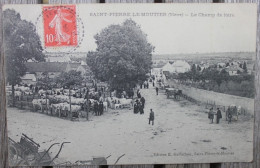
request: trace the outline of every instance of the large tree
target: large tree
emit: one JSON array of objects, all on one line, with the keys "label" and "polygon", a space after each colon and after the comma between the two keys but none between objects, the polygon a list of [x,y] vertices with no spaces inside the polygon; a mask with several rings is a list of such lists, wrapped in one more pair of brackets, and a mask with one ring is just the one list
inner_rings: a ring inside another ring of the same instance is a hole
[{"label": "large tree", "polygon": [[146,74],[150,72],[151,67],[152,63],[152,53],[154,48],[147,40],[147,35],[142,31],[140,26],[136,24],[133,20],[129,19],[124,21],[122,25],[111,25],[105,28],[99,33],[94,36],[96,41],[97,47],[96,51],[92,51],[87,54],[87,63],[90,67],[94,74],[96,78],[102,81],[108,81],[112,88],[116,89],[120,89],[129,87],[134,84],[146,80]]},{"label": "large tree", "polygon": [[[44,56],[42,52],[42,48],[39,36],[37,35],[35,26],[30,22],[21,19],[20,15],[13,10],[8,9],[3,12],[4,20],[3,18],[4,43],[4,47],[6,60],[6,64],[7,82],[12,85],[12,89],[13,101],[14,99],[14,86],[20,83],[22,75],[25,75],[26,69],[25,63],[29,60],[40,61],[44,61]],[[14,106],[14,100],[13,103]]]},{"label": "large tree", "polygon": [[80,86],[82,83],[83,77],[81,76],[81,72],[75,71],[76,70],[72,70],[68,72],[62,72],[55,80],[57,85],[60,85],[58,86],[70,89],[75,86]]}]

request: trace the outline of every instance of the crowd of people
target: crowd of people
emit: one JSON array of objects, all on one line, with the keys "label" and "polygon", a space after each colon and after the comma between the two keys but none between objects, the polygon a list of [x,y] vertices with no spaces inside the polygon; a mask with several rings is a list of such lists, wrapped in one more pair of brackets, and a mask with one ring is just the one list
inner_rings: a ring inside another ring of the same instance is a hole
[{"label": "crowd of people", "polygon": [[145,99],[145,98],[141,96],[141,93],[139,89],[137,89],[137,96],[138,100],[137,98],[134,104],[134,114],[141,113],[139,114],[144,114]]},{"label": "crowd of people", "polygon": [[[145,99],[141,94],[140,89],[137,89],[137,98],[134,104],[133,110],[134,114],[136,114],[140,113],[142,115],[144,114],[145,100]],[[150,126],[150,122],[153,126],[154,124],[154,112],[151,108],[148,120],[149,118],[149,123],[148,123]],[[147,81],[146,80],[143,84],[144,88],[149,88],[149,82]],[[158,96],[158,87],[156,87],[156,92]],[[153,83],[153,87],[154,85],[154,81],[149,81]],[[141,90],[142,88],[142,83],[140,86]]]},{"label": "crowd of people", "polygon": [[216,115],[216,124],[219,124],[221,117],[222,119],[222,114],[220,109],[218,108],[217,107],[217,111],[218,112],[214,113],[213,108],[210,108],[210,110],[208,114],[208,118],[210,119],[212,125],[214,119],[214,115]]},{"label": "crowd of people", "polygon": [[[97,115],[95,116],[99,116],[103,115],[104,109],[103,101],[101,100],[98,102],[96,99],[94,102],[93,109],[93,113],[91,113]],[[89,101],[89,107],[91,107],[91,101]]]}]

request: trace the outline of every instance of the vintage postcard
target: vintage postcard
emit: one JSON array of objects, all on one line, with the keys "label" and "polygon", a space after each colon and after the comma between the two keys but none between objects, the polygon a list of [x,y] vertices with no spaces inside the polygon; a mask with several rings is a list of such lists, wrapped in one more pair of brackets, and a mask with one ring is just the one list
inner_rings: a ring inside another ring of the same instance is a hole
[{"label": "vintage postcard", "polygon": [[256,60],[256,20],[257,4],[87,4],[81,5],[69,4],[67,5],[7,5],[3,6],[4,42],[7,111],[9,146],[9,165],[14,166],[20,165],[35,166],[61,165],[152,164],[203,163],[226,162],[250,162],[253,158],[253,133]]}]

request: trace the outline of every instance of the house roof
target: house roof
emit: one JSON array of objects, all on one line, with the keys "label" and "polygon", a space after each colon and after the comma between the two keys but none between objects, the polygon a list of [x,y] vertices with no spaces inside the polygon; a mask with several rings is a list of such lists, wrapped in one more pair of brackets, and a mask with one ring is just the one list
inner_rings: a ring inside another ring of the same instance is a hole
[{"label": "house roof", "polygon": [[36,79],[35,74],[26,74],[22,77],[20,78],[24,80],[29,80],[36,81]]},{"label": "house roof", "polygon": [[186,61],[180,60],[178,60],[173,63],[173,67],[185,67],[190,68],[190,66]]},{"label": "house roof", "polygon": [[166,71],[173,72],[174,70],[171,64],[168,62],[168,63],[164,65],[162,69],[164,70],[162,71]]},{"label": "house roof", "polygon": [[77,70],[77,68],[82,64],[78,63],[70,63],[68,64],[71,70]]},{"label": "house roof", "polygon": [[59,62],[27,62],[26,64],[25,62],[26,69],[27,67],[27,72],[33,73],[34,72],[65,72],[68,65],[71,69],[72,70],[76,70],[80,64],[81,63],[75,63]]},{"label": "house roof", "polygon": [[161,68],[165,65],[163,64],[154,64],[153,63],[152,68]]},{"label": "house roof", "polygon": [[60,72],[65,71],[68,63],[62,62],[29,62],[25,63],[27,70],[27,72]]},{"label": "house roof", "polygon": [[49,62],[67,62],[71,61],[70,57],[66,55],[61,55],[63,56],[47,56],[46,61]]},{"label": "house roof", "polygon": [[244,70],[238,66],[229,66],[225,68],[229,71],[235,71],[239,70],[239,71],[243,72]]}]

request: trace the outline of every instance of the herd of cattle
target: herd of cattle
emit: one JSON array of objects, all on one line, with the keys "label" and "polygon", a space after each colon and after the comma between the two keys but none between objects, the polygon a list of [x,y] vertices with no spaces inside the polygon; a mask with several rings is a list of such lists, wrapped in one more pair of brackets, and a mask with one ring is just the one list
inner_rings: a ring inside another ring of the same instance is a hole
[{"label": "herd of cattle", "polygon": [[[60,89],[45,90],[47,91],[41,89],[36,92],[31,88],[23,86],[18,86],[20,87],[15,87],[14,93],[16,101],[22,101],[26,97],[32,97],[26,101],[29,102],[32,111],[39,111],[47,113],[55,116],[62,117],[68,117],[69,113],[77,117],[85,111],[95,112],[95,105],[99,105],[101,103],[103,108],[102,111],[108,111],[108,108],[114,109],[125,108],[133,108],[136,100],[133,97],[134,92],[132,91],[130,96],[121,96],[125,98],[117,98],[115,92],[111,92],[109,96],[105,94],[103,89],[98,91],[94,88],[88,89],[88,98],[86,98],[86,89],[71,89],[71,90],[59,88]],[[173,98],[179,101],[181,97],[185,97],[182,92],[183,91],[176,88],[172,88],[169,87],[159,88],[165,91],[166,96],[167,94],[167,98]],[[244,113],[245,115],[245,110],[240,106],[231,105],[223,109],[227,117],[227,112],[231,113],[233,117],[237,120],[239,114]],[[7,85],[6,89],[6,93],[11,97],[12,93],[11,87]]]},{"label": "herd of cattle", "polygon": [[[86,93],[86,89],[70,89],[72,90],[64,89],[54,89],[45,91],[41,89],[37,91],[37,93],[28,87],[21,86],[19,87],[15,87],[15,98],[17,102],[22,100],[26,97],[34,97],[29,100],[32,111],[39,111],[44,112],[51,115],[61,117],[68,117],[70,113],[73,117],[79,117],[80,114],[88,109],[94,113],[95,104],[103,103],[103,107],[102,111],[108,111],[108,108],[114,109],[123,108],[129,108],[133,106],[134,102],[133,98],[119,98],[115,97],[116,93],[112,92],[110,96],[107,96],[99,90],[98,92],[93,88],[88,89],[88,99]],[[8,94],[11,98],[12,92],[10,87],[6,87],[7,96]]]}]

